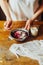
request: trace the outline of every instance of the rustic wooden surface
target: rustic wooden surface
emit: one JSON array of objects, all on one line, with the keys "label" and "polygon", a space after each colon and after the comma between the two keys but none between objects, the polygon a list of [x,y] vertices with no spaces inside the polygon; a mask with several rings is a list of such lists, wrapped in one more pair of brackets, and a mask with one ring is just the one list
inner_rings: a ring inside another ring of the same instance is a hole
[{"label": "rustic wooden surface", "polygon": [[[7,37],[9,37],[11,30],[18,28],[23,27],[24,27],[26,22],[21,22],[23,21],[18,22],[18,21],[13,23],[12,25],[12,29],[9,31],[10,30],[4,30],[4,21],[0,21],[0,45],[2,45],[9,48],[11,44],[15,43],[19,44],[17,43],[20,43],[20,42],[18,42],[14,40],[9,40],[9,38]],[[21,57],[18,59],[14,58],[13,62],[10,62],[6,61],[1,64],[0,62],[0,65],[39,65],[38,61],[30,59],[31,58]],[[35,22],[34,25],[38,24],[39,26],[40,25],[39,33],[37,37],[34,37],[30,35],[29,38],[25,41],[24,42],[25,42],[33,40],[43,40],[43,22]],[[21,44],[22,43],[23,43],[22,41]],[[41,24],[39,24],[39,23],[40,23]]]}]

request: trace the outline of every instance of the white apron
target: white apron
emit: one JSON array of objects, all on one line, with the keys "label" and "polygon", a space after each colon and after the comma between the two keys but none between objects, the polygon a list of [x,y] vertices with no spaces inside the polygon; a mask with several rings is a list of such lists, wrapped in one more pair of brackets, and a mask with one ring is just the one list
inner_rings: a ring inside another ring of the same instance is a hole
[{"label": "white apron", "polygon": [[13,21],[18,20],[25,20],[30,19],[34,14],[34,10],[35,12],[38,7],[38,0],[37,1],[35,0],[9,0],[9,4],[11,9],[10,11],[11,17]]}]

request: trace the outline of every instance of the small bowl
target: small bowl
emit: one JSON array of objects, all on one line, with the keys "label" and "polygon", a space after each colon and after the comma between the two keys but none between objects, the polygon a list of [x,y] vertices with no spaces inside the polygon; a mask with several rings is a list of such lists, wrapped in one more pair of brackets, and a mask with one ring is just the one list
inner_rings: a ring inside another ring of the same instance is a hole
[{"label": "small bowl", "polygon": [[[17,28],[19,29],[12,30],[11,33],[11,37],[12,37],[17,41],[24,41],[27,37],[28,39],[29,33],[29,32],[23,28]],[[23,38],[17,38],[14,36],[15,32],[17,32],[18,31],[22,31],[26,33],[26,36]]]},{"label": "small bowl", "polygon": [[34,26],[30,28],[30,29],[32,36],[37,36],[38,35],[39,27],[36,27]]}]

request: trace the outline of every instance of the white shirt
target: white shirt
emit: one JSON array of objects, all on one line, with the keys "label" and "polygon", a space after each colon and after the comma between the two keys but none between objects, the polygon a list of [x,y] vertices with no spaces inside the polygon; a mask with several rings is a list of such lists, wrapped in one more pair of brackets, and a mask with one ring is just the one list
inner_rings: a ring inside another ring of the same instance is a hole
[{"label": "white shirt", "polygon": [[34,10],[35,12],[38,7],[38,0],[37,1],[35,0],[9,0],[9,4],[11,9],[10,12],[12,20],[15,20],[13,21],[18,20],[25,20],[30,19],[34,14]]}]

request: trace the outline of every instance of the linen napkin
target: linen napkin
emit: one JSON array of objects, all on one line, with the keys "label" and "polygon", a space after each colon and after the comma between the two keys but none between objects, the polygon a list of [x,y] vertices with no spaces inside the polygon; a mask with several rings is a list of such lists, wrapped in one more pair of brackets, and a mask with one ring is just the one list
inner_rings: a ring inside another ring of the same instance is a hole
[{"label": "linen napkin", "polygon": [[17,56],[18,59],[20,57],[18,55],[26,57],[29,57],[33,59],[38,60],[40,65],[43,65],[43,40],[35,40],[33,41],[28,42],[21,44],[12,44],[10,48],[9,49],[11,52]]}]

